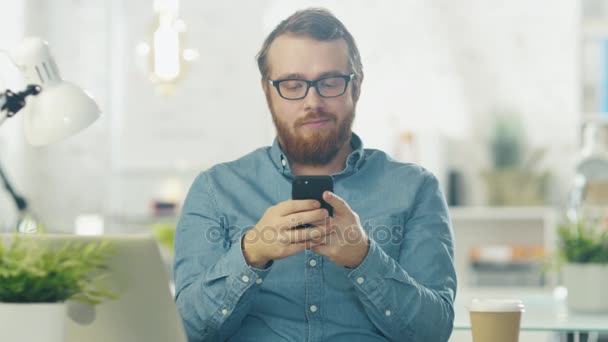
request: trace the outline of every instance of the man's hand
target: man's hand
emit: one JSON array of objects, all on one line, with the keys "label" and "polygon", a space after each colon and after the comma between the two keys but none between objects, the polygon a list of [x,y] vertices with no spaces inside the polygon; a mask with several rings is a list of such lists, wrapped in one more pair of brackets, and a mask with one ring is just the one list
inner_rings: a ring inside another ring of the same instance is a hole
[{"label": "man's hand", "polygon": [[[321,209],[319,201],[313,200],[287,200],[267,209],[260,221],[251,230],[247,232],[242,240],[243,253],[248,264],[257,268],[263,268],[269,261],[284,258],[300,252],[318,243],[317,241],[328,234],[327,227],[323,224],[328,216],[327,209]],[[293,228],[304,224],[313,224],[313,227],[300,229]]]},{"label": "man's hand", "polygon": [[314,245],[309,249],[314,252],[325,256],[336,264],[350,268],[354,268],[358,267],[367,255],[369,247],[368,237],[363,229],[362,229],[358,215],[353,211],[343,199],[328,191],[325,191],[322,198],[334,208],[334,216],[327,221],[328,229],[330,234],[323,239],[323,243]]}]

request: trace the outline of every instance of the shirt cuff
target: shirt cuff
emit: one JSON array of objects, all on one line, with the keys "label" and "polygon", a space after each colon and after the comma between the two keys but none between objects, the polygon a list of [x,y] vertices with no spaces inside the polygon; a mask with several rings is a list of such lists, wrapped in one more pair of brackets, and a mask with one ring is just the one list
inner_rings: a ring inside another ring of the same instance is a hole
[{"label": "shirt cuff", "polygon": [[238,244],[240,252],[240,260],[251,270],[261,277],[265,277],[270,271],[274,261],[272,260],[267,263],[264,268],[257,268],[252,266],[248,264],[245,258],[243,249],[242,248],[243,244],[242,239],[244,239],[245,234],[243,234],[239,240],[239,244]]},{"label": "shirt cuff", "polygon": [[244,285],[251,282],[261,283],[261,279],[265,278],[271,270],[272,262],[266,269],[261,269],[250,266],[246,261],[242,250],[240,242],[233,244],[225,256],[228,267],[227,268],[233,271],[229,274],[236,275]]},{"label": "shirt cuff", "polygon": [[[227,294],[223,300],[222,306],[217,308],[215,315],[213,317],[213,326],[220,327],[233,311],[237,309],[237,305],[240,301],[249,302],[253,299],[252,294],[259,290],[264,279],[270,271],[271,267],[262,270],[249,266],[244,257],[240,243],[233,243],[228,251],[216,266],[216,268],[221,268],[223,273],[228,277],[234,279],[228,282],[229,285]],[[254,292],[249,291],[251,288]]]},{"label": "shirt cuff", "polygon": [[370,238],[369,241],[369,246],[368,253],[359,266],[348,273],[348,277],[359,285],[365,284],[367,280],[375,280],[385,276],[387,263],[389,257],[375,241]]}]

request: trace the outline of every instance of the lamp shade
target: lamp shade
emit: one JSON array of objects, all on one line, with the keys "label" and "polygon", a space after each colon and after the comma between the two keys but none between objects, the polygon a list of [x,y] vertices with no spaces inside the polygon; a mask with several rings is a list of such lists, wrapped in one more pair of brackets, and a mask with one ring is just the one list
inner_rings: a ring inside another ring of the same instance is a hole
[{"label": "lamp shade", "polygon": [[92,124],[100,115],[100,111],[94,100],[82,89],[68,82],[63,81],[47,88],[44,88],[38,96],[31,97],[27,99],[26,111],[24,122],[25,136],[28,142],[33,145],[44,145],[59,141],[75,134]]},{"label": "lamp shade", "polygon": [[28,37],[23,40],[15,53],[14,58],[28,83],[41,86],[41,92],[36,96],[31,96],[26,99],[24,126],[26,138],[31,145],[46,145],[64,139],[82,130],[94,122],[100,115],[99,108],[91,96],[79,87],[69,82],[62,80],[59,71],[46,42],[36,37]]}]

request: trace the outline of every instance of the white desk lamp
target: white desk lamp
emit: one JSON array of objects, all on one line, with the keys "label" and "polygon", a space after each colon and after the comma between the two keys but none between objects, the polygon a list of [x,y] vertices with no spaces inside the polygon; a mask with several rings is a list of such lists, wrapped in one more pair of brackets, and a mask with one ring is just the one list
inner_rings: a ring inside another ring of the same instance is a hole
[{"label": "white desk lamp", "polygon": [[[23,108],[25,113],[24,122],[25,137],[30,144],[38,146],[50,144],[59,141],[77,133],[93,123],[100,115],[99,108],[93,99],[82,89],[62,79],[56,64],[50,53],[47,43],[40,38],[30,37],[25,38],[12,56],[12,61],[20,70],[28,85],[24,91],[15,93],[8,89],[0,93],[0,126],[7,118],[15,116]],[[19,211],[19,218],[16,229],[21,232],[35,232],[39,230],[39,225],[27,209],[27,203],[24,198],[16,194],[6,176],[0,168],[0,175],[6,189],[15,203]]]},{"label": "white desk lamp", "polygon": [[47,43],[39,38],[30,37],[23,40],[13,56],[14,62],[21,71],[28,84],[27,90],[17,93],[7,90],[0,94],[0,126],[7,117],[11,117],[24,107],[26,112],[24,125],[26,140],[33,145],[46,145],[66,138],[82,130],[94,122],[100,116],[100,111],[96,103],[85,91],[69,82],[62,80],[55,62],[50,53]]}]

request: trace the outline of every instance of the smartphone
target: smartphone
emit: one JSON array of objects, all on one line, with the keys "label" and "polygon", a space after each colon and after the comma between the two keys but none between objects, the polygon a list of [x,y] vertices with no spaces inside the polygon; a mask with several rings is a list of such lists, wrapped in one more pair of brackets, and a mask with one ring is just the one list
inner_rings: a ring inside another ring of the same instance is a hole
[{"label": "smartphone", "polygon": [[323,191],[329,191],[333,192],[334,183],[332,177],[323,175],[324,176],[296,176],[292,183],[292,199],[313,199],[317,200],[321,203],[321,207],[327,209],[330,216],[333,216],[333,209],[322,197]]}]

